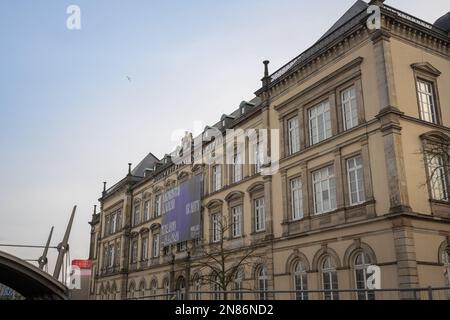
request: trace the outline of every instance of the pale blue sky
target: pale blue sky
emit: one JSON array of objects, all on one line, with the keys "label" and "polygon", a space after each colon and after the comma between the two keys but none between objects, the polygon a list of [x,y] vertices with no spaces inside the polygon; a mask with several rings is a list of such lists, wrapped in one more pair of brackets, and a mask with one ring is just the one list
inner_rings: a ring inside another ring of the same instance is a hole
[{"label": "pale blue sky", "polygon": [[[0,243],[44,243],[51,225],[55,225],[55,244],[60,241],[73,203],[79,206],[71,238],[71,258],[86,258],[88,253],[89,224],[92,208],[100,194],[103,181],[116,182],[126,173],[128,162],[136,163],[150,151],[159,157],[172,150],[171,133],[178,128],[192,129],[194,121],[199,120],[205,125],[215,123],[222,114],[232,112],[242,100],[253,98],[253,92],[259,88],[263,59],[270,59],[272,72],[309,47],[353,4],[353,0],[321,0],[313,1],[291,0],[231,0],[221,1],[191,0],[153,1],[145,0],[3,0],[0,4],[0,138],[1,158],[0,175],[2,179],[0,190]],[[388,4],[431,22],[450,10],[449,0],[390,0]],[[66,28],[66,7],[71,4],[79,4],[82,14],[82,30],[72,32]],[[24,258],[37,258],[41,251],[25,250],[9,250]]]}]

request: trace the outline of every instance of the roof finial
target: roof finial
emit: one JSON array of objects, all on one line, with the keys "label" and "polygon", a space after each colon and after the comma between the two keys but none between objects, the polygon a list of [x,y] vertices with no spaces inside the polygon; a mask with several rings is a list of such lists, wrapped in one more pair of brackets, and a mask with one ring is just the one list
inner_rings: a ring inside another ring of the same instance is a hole
[{"label": "roof finial", "polygon": [[106,193],[106,186],[107,182],[103,182],[103,193]]},{"label": "roof finial", "polygon": [[94,217],[96,215],[96,211],[97,205],[94,205],[94,209],[93,213]]},{"label": "roof finial", "polygon": [[131,176],[131,169],[132,163],[128,163],[128,175]]}]

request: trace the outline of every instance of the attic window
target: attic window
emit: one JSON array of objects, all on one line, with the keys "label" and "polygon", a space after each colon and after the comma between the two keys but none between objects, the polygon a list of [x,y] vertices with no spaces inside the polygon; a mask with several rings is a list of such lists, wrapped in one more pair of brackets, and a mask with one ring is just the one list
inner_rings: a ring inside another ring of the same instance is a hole
[{"label": "attic window", "polygon": [[245,106],[242,106],[241,109],[241,114],[242,116],[245,112]]},{"label": "attic window", "polygon": [[222,120],[222,126],[225,127],[226,125],[226,120]]}]

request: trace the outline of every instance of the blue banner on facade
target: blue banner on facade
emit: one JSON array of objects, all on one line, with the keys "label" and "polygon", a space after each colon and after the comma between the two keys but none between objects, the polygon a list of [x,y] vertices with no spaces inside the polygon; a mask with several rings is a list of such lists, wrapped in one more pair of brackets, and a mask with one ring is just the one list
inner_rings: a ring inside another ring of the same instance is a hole
[{"label": "blue banner on facade", "polygon": [[200,237],[201,225],[200,213],[201,209],[201,194],[203,181],[202,176],[194,176],[194,177],[167,191],[163,194],[162,205],[162,209],[161,244],[162,248],[173,244],[198,238]]}]

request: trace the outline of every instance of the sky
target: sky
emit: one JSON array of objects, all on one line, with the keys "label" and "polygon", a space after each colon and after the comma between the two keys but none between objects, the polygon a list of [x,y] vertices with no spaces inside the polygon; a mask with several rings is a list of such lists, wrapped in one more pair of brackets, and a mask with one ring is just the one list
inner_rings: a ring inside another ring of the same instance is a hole
[{"label": "sky", "polygon": [[[173,150],[176,144],[171,135],[178,129],[192,130],[196,121],[205,126],[217,122],[222,114],[234,111],[241,101],[252,99],[263,75],[263,60],[270,59],[270,70],[274,71],[312,45],[353,4],[354,0],[215,0],[126,0],[1,0],[0,6],[0,243],[44,245],[52,225],[56,227],[51,245],[57,245],[62,239],[73,205],[78,207],[70,238],[70,258],[84,259],[88,257],[90,229],[89,223],[93,208],[101,194],[103,180],[110,186],[126,175],[128,161],[136,165],[149,151],[159,157]],[[432,23],[450,10],[450,2],[446,0],[387,0],[388,4]],[[81,30],[69,30],[66,26],[68,5],[78,5],[81,10]],[[38,259],[42,250],[1,248],[25,259]],[[51,267],[54,262],[56,253],[53,249],[50,254]]]}]

